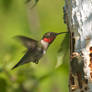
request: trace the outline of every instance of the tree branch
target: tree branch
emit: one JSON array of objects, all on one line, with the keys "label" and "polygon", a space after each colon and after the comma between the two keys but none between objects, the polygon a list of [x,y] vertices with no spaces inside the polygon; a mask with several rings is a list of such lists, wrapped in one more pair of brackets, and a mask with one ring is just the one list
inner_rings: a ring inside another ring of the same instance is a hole
[{"label": "tree branch", "polygon": [[70,73],[69,88],[70,92],[92,92],[92,86],[91,88],[92,84],[92,1],[90,0],[65,0],[64,13],[65,18],[64,16],[64,18],[66,25],[67,23],[68,31],[70,31],[70,48],[71,46],[70,55],[71,53],[70,58],[71,56],[70,61]]}]

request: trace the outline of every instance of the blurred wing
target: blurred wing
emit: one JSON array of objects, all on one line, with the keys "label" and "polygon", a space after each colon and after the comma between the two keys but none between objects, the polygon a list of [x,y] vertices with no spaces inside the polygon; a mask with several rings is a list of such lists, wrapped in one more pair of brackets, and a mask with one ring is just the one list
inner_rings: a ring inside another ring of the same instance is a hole
[{"label": "blurred wing", "polygon": [[23,45],[29,49],[32,49],[36,47],[38,42],[38,41],[35,40],[24,36],[16,36],[16,38],[20,40],[23,44]]}]

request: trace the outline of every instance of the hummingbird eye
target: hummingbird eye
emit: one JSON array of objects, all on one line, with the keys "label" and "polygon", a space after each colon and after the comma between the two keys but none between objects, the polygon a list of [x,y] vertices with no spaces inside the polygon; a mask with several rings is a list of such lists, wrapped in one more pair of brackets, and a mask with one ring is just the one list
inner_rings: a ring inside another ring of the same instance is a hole
[{"label": "hummingbird eye", "polygon": [[55,38],[56,36],[54,32],[50,32],[46,33],[43,37],[44,38]]},{"label": "hummingbird eye", "polygon": [[50,37],[47,35],[43,37],[48,38]]},{"label": "hummingbird eye", "polygon": [[50,36],[52,37],[56,37],[55,33],[51,33]]}]

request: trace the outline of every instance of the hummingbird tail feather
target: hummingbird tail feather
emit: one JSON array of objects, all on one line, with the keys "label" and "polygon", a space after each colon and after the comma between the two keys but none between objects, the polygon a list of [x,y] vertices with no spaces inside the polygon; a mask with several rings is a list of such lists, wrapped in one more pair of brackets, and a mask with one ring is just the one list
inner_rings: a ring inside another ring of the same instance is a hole
[{"label": "hummingbird tail feather", "polygon": [[14,67],[13,66],[11,70],[15,69],[17,67],[22,64],[20,63],[22,62],[18,62]]}]

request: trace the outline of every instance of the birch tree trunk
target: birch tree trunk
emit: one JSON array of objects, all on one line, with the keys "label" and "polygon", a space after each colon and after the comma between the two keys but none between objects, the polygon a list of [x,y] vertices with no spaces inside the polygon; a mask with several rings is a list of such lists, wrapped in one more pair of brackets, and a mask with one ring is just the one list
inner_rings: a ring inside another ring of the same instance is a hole
[{"label": "birch tree trunk", "polygon": [[92,92],[92,0],[65,0],[64,13],[64,18],[65,22],[67,25],[68,30],[70,33],[70,67],[69,84],[69,91],[72,92]]}]

